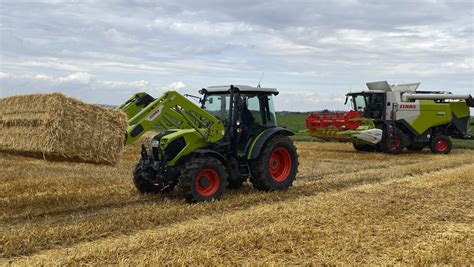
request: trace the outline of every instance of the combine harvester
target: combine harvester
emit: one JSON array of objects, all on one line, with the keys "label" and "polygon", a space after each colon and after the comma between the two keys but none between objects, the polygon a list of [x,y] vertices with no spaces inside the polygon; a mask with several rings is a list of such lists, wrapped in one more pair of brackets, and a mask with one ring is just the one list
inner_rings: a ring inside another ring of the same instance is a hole
[{"label": "combine harvester", "polygon": [[354,110],[344,113],[325,112],[312,114],[307,117],[306,122],[307,130],[311,136],[330,141],[352,142],[354,147],[358,151],[379,151],[392,154],[399,154],[404,148],[415,151],[419,151],[426,147],[430,147],[431,151],[436,154],[448,154],[452,147],[451,136],[469,139],[468,132],[470,121],[470,112],[469,107],[474,107],[474,101],[471,95],[458,95],[442,91],[416,91],[420,83],[389,85],[386,81],[378,82],[367,83],[368,90],[357,92],[351,92],[346,95],[346,104],[350,97]]}]

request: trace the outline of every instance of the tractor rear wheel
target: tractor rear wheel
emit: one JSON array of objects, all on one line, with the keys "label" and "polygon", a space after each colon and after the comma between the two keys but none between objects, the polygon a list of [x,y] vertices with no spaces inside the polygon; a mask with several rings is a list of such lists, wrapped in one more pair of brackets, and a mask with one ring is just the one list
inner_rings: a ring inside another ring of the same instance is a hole
[{"label": "tractor rear wheel", "polygon": [[134,171],[133,172],[133,181],[136,188],[140,193],[158,193],[162,191],[162,186],[151,183],[147,178],[149,174],[147,171],[142,168],[142,164],[139,162],[135,167]]},{"label": "tractor rear wheel", "polygon": [[293,143],[287,136],[281,135],[277,135],[268,142],[258,158],[251,163],[251,168],[252,176],[250,180],[253,185],[256,189],[265,191],[282,190],[288,189],[292,184],[296,176],[298,165],[298,156],[296,152],[296,149]]},{"label": "tractor rear wheel", "polygon": [[450,137],[442,135],[439,135],[432,139],[431,143],[430,144],[430,148],[433,154],[447,154],[451,151],[452,147],[452,142]]},{"label": "tractor rear wheel", "polygon": [[193,203],[205,201],[218,200],[223,195],[224,191],[228,184],[228,174],[226,169],[220,161],[212,157],[199,157],[193,159],[185,164],[181,173],[179,180],[179,185],[185,196],[187,202]]}]

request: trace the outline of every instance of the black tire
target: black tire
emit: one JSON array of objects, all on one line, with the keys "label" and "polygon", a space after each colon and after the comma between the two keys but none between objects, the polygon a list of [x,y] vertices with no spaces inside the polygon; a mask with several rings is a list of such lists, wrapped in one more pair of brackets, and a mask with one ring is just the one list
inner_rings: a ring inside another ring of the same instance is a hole
[{"label": "black tire", "polygon": [[354,143],[353,142],[353,146],[356,151],[370,152],[374,152],[375,150],[375,146],[367,145],[362,145]]},{"label": "black tire", "polygon": [[[265,145],[263,150],[258,158],[251,162],[251,169],[252,175],[250,179],[251,182],[256,189],[264,191],[285,190],[291,186],[296,176],[298,167],[298,157],[294,143],[286,136],[282,135],[278,135],[271,138]],[[273,161],[272,166],[270,166],[270,161]]]},{"label": "black tire", "polygon": [[432,153],[437,154],[447,154],[451,151],[452,147],[452,142],[450,137],[443,135],[439,135],[432,139],[430,146]]},{"label": "black tire", "polygon": [[244,182],[248,179],[246,178],[239,178],[231,179],[229,178],[228,184],[227,188],[230,189],[238,189],[242,187]]},{"label": "black tire", "polygon": [[414,143],[412,144],[407,146],[407,150],[412,151],[422,151],[425,147],[425,145],[420,143]]},{"label": "black tire", "polygon": [[395,127],[396,144],[392,146],[390,146],[388,138],[388,133],[384,129],[384,133],[381,141],[380,144],[382,152],[390,154],[400,154],[403,150],[405,148],[406,140],[405,136],[402,131]]},{"label": "black tire", "polygon": [[187,202],[192,203],[217,200],[222,196],[228,184],[228,174],[226,169],[220,161],[212,157],[198,157],[184,164],[179,181],[179,186],[183,193]]},{"label": "black tire", "polygon": [[161,192],[162,186],[153,184],[146,179],[146,176],[150,174],[145,170],[142,167],[142,166],[140,162],[135,166],[135,168],[133,172],[133,182],[137,190],[141,193],[157,193]]}]

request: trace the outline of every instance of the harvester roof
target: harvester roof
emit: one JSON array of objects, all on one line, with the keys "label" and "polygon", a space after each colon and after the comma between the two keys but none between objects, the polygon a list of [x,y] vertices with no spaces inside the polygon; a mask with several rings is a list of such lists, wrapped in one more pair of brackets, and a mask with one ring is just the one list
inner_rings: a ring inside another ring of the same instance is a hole
[{"label": "harvester roof", "polygon": [[[275,88],[268,88],[256,87],[245,85],[232,85],[235,87],[239,89],[239,91],[246,92],[250,92],[267,93],[271,94],[278,95],[279,91]],[[211,86],[206,88],[206,90],[210,93],[218,93],[223,92],[221,93],[229,92],[231,85],[223,85],[219,86]]]},{"label": "harvester roof", "polygon": [[421,83],[420,82],[414,83],[399,84],[395,85],[395,84],[391,85],[386,81],[381,81],[377,82],[370,82],[366,83],[367,87],[370,90],[365,90],[353,92],[348,93],[347,95],[364,93],[377,93],[394,92],[398,91],[399,92],[408,92],[415,93],[417,88],[418,88]]}]

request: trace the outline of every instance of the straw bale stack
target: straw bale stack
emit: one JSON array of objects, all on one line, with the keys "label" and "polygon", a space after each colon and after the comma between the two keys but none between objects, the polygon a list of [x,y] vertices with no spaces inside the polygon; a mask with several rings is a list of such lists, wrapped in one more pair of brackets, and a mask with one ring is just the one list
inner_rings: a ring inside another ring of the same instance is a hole
[{"label": "straw bale stack", "polygon": [[50,160],[64,160],[96,163],[115,164],[120,158],[124,143],[124,134],[127,128],[127,117],[123,112],[94,105],[86,104],[78,100],[67,97],[59,93],[41,94],[16,96],[0,99],[0,151],[44,158]]}]

